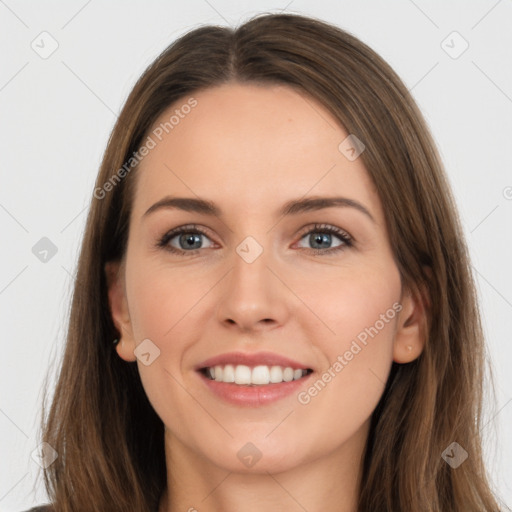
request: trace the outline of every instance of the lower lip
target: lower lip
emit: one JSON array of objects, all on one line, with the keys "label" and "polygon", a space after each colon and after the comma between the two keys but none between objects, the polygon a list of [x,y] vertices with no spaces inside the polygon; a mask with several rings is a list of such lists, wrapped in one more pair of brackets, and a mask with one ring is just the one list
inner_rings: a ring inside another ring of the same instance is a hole
[{"label": "lower lip", "polygon": [[232,383],[225,383],[209,379],[201,373],[198,374],[213,393],[229,403],[240,406],[250,406],[255,407],[272,403],[298,392],[309,378],[313,374],[311,373],[297,380],[275,384],[261,385],[253,386],[239,385]]}]

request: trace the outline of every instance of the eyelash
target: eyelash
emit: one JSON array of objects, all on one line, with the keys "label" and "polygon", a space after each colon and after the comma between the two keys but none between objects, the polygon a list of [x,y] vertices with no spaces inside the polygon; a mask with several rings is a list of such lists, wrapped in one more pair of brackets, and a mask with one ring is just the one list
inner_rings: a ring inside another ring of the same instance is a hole
[{"label": "eyelash", "polygon": [[[338,253],[354,245],[354,240],[348,233],[334,226],[323,224],[315,224],[307,231],[302,233],[299,240],[312,233],[326,233],[336,235],[343,243],[336,247],[328,249],[305,249],[316,255],[331,255],[334,253]],[[203,229],[196,225],[189,225],[176,228],[163,235],[157,242],[156,246],[172,253],[181,255],[188,254],[195,254],[202,249],[196,249],[188,251],[178,249],[169,245],[168,242],[177,236],[185,233],[190,234],[201,234],[208,238],[208,234]]]}]

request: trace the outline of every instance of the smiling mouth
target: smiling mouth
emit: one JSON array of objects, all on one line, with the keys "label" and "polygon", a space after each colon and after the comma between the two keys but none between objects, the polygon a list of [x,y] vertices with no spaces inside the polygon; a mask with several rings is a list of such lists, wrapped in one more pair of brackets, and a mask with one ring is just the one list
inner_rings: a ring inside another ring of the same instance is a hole
[{"label": "smiling mouth", "polygon": [[272,384],[278,384],[298,380],[312,373],[313,369],[294,369],[290,367],[280,366],[275,365],[273,366],[260,365],[252,367],[244,365],[228,365],[217,365],[213,367],[206,367],[199,370],[204,376],[210,380],[219,382],[228,383],[244,386],[260,386]]}]

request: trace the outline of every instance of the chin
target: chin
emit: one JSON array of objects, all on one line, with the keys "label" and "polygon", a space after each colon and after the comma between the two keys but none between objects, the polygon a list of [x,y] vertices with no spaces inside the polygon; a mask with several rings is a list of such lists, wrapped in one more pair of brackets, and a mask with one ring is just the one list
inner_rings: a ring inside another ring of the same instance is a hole
[{"label": "chin", "polygon": [[275,435],[275,439],[265,438],[268,433],[268,428],[265,435],[240,435],[235,437],[227,442],[221,443],[216,438],[213,450],[211,446],[205,449],[205,456],[215,465],[229,472],[247,474],[257,474],[278,473],[290,470],[304,462],[305,454],[298,451],[298,447],[305,448],[299,439],[293,439],[288,436],[286,440],[283,436]]}]

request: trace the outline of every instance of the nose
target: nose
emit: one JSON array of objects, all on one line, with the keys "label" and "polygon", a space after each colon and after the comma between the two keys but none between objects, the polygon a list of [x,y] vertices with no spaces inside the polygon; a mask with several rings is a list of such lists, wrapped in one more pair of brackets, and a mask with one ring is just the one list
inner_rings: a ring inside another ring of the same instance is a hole
[{"label": "nose", "polygon": [[[269,250],[264,249],[252,262],[243,251],[243,244],[233,256],[233,266],[219,289],[219,299],[217,311],[219,321],[227,328],[234,329],[247,333],[274,329],[285,324],[290,314],[290,310],[292,306],[291,293],[284,283],[272,258]],[[253,246],[250,250],[254,250]]]}]

